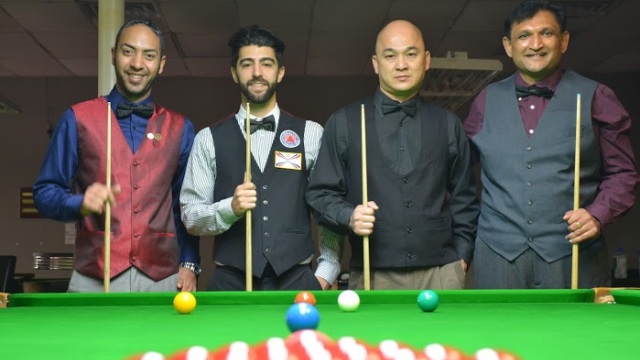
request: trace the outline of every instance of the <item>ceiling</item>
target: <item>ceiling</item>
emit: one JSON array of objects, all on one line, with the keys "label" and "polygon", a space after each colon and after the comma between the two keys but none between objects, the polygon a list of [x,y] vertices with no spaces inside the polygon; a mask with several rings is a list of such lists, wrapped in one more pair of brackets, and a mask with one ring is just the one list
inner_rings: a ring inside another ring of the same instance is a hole
[{"label": "ceiling", "polygon": [[[442,80],[425,82],[434,85],[425,92],[437,93],[449,88],[460,91],[459,84],[480,86],[497,74],[502,67],[510,73],[512,69],[511,61],[505,56],[501,44],[503,20],[520,0],[195,0],[138,0],[125,2],[126,18],[147,17],[158,23],[166,34],[168,59],[163,76],[196,77],[228,77],[229,51],[226,45],[229,36],[243,26],[258,24],[270,29],[285,41],[287,47],[285,58],[288,76],[355,76],[373,74],[370,60],[376,33],[387,20],[402,18],[411,20],[423,30],[427,47],[436,59],[428,76]],[[0,77],[40,77],[97,76],[97,0],[0,0]],[[571,41],[565,61],[573,69],[586,73],[640,72],[640,0],[566,0],[556,2],[564,5],[567,11]],[[455,74],[452,81],[448,73],[437,73],[437,69],[449,67],[463,69],[476,66],[499,70],[481,71],[470,76]],[[476,93],[473,88],[462,89]]]}]

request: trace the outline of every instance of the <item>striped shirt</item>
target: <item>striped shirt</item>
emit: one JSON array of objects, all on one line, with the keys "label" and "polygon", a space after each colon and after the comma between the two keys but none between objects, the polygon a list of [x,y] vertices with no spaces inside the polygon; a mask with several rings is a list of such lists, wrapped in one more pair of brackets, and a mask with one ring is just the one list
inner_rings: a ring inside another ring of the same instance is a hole
[{"label": "striped shirt", "polygon": [[[180,195],[181,215],[182,220],[190,234],[202,236],[208,236],[220,234],[226,231],[237,221],[241,218],[234,214],[231,206],[232,196],[214,203],[214,190],[217,173],[216,162],[216,153],[213,139],[209,128],[205,128],[196,135],[188,162],[182,188]],[[322,239],[319,243],[320,253],[316,275],[326,280],[331,284],[335,281],[340,271],[341,243],[342,237],[323,228],[320,232]],[[318,123],[307,120],[303,137],[304,141],[306,165],[310,172],[313,171],[321,143],[323,128]],[[251,154],[263,172],[274,140],[276,135],[276,131],[270,131],[260,128],[251,135]],[[241,106],[235,116],[242,133],[246,137],[244,126],[246,115],[245,109]],[[280,111],[277,103],[273,110],[265,116],[273,115],[276,123],[276,130],[279,123]],[[311,257],[306,262],[311,262]]]}]

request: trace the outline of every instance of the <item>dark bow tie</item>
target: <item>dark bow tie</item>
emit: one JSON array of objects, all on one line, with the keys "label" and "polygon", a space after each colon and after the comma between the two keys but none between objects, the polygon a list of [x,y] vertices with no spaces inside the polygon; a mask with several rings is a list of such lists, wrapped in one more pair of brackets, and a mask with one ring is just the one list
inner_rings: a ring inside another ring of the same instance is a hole
[{"label": "dark bow tie", "polygon": [[533,85],[529,87],[522,87],[516,86],[516,93],[518,97],[526,97],[531,95],[543,97],[549,99],[553,96],[554,92],[550,89],[546,87],[540,87]]},{"label": "dark bow tie", "polygon": [[271,115],[264,118],[260,121],[259,121],[255,119],[250,119],[250,131],[251,135],[253,133],[260,128],[261,128],[268,131],[274,131],[275,129],[275,119],[273,115]]},{"label": "dark bow tie", "polygon": [[151,117],[154,111],[154,106],[151,102],[140,105],[131,104],[131,103],[120,102],[117,107],[117,118],[129,117],[132,113],[134,114],[148,119]]},{"label": "dark bow tie", "polygon": [[382,102],[381,107],[383,114],[388,114],[398,110],[402,110],[404,112],[408,115],[413,116],[416,114],[417,109],[416,104],[416,100],[414,99],[401,103],[394,100],[385,98]]}]

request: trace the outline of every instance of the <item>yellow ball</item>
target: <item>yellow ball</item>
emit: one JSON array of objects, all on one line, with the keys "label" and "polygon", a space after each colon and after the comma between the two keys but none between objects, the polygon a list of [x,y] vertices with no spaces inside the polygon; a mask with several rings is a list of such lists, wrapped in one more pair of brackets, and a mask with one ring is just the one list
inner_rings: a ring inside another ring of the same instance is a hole
[{"label": "yellow ball", "polygon": [[188,292],[180,292],[174,297],[173,304],[176,311],[181,314],[189,314],[195,309],[196,305],[196,299],[192,293]]}]

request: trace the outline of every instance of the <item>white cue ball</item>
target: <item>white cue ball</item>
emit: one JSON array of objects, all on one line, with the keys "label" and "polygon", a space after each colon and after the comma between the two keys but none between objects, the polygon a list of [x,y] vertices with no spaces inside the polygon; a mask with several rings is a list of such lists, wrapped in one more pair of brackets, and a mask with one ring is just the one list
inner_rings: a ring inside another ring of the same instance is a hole
[{"label": "white cue ball", "polygon": [[338,300],[338,304],[341,310],[348,312],[354,311],[358,309],[360,303],[360,299],[358,295],[355,291],[351,290],[345,290],[339,295]]},{"label": "white cue ball", "polygon": [[141,360],[163,360],[165,359],[164,355],[158,352],[154,352],[152,351],[150,352],[144,353],[141,358]]}]

